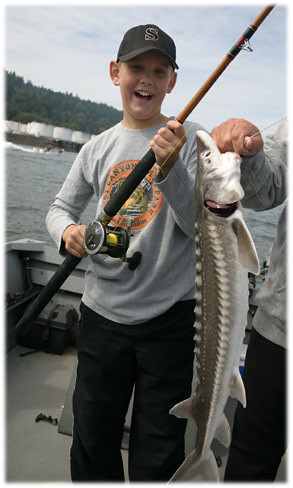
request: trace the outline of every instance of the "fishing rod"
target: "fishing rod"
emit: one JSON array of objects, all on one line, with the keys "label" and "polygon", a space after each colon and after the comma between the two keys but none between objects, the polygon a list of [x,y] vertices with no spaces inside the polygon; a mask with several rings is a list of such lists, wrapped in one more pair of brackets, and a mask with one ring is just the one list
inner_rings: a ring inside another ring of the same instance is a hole
[{"label": "fishing rod", "polygon": [[[141,254],[136,252],[132,258],[127,258],[126,253],[129,246],[129,230],[121,227],[112,227],[108,225],[111,219],[115,216],[156,162],[156,158],[153,150],[149,149],[120,187],[106,204],[96,220],[87,226],[84,236],[84,246],[88,254],[107,254],[114,258],[120,258],[127,263],[132,271],[139,265]],[[272,10],[275,5],[267,5],[232,47],[221,62],[182,111],[177,115],[176,119],[183,124],[187,118],[231,62],[233,61],[240,51],[249,45],[249,40]],[[48,283],[32,303],[27,308],[23,316],[16,325],[15,329],[16,333],[23,335],[27,332],[33,322],[82,259],[68,254]]]}]

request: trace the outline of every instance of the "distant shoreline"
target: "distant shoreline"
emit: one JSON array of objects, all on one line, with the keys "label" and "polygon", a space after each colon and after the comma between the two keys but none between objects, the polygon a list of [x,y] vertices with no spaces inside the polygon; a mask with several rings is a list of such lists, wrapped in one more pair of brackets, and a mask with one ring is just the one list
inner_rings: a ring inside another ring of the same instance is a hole
[{"label": "distant shoreline", "polygon": [[[40,136],[38,137],[31,135],[18,133],[6,132],[5,137],[6,141],[16,144],[43,148],[50,147],[54,139]],[[66,151],[78,153],[84,144],[82,144],[68,141],[60,140],[59,139],[58,146]]]}]

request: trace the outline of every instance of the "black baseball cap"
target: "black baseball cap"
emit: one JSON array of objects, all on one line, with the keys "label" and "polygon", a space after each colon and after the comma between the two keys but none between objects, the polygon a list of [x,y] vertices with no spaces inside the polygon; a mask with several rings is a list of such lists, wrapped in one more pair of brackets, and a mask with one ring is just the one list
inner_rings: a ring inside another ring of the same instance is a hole
[{"label": "black baseball cap", "polygon": [[176,63],[176,47],[174,42],[170,36],[163,31],[158,26],[151,24],[135,26],[126,32],[119,47],[117,58],[117,62],[120,61],[125,62],[130,60],[139,55],[151,50],[156,50],[167,56],[173,67],[173,69],[180,69]]}]

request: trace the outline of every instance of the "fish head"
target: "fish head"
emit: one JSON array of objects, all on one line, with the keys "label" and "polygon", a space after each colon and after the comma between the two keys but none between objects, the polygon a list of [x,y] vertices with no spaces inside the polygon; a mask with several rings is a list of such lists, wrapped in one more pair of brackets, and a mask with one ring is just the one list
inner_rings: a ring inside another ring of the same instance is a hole
[{"label": "fish head", "polygon": [[220,152],[215,142],[207,132],[200,130],[196,134],[197,144],[197,190],[201,195],[201,199],[204,205],[215,211],[218,210],[228,211],[231,205],[237,206],[238,202],[244,197],[244,192],[240,182],[240,178],[241,174],[240,169],[241,157],[235,152],[220,153]]}]

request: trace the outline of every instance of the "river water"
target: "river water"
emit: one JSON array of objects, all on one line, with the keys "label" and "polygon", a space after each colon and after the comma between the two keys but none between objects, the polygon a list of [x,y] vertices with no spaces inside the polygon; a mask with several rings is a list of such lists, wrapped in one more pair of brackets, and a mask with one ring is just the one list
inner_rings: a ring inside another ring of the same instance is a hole
[{"label": "river water", "polygon": [[[54,245],[45,227],[45,217],[49,208],[61,186],[76,156],[76,153],[65,152],[57,154],[49,153],[40,153],[34,148],[27,146],[18,146],[6,142],[5,174],[6,178],[6,241],[10,241],[25,238],[41,240]],[[254,240],[261,262],[265,259],[275,237],[278,218],[281,212],[281,207],[269,211],[257,212],[245,209],[245,219]],[[93,199],[88,206],[82,217],[82,222],[86,224],[94,220],[97,202]]]}]

